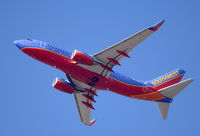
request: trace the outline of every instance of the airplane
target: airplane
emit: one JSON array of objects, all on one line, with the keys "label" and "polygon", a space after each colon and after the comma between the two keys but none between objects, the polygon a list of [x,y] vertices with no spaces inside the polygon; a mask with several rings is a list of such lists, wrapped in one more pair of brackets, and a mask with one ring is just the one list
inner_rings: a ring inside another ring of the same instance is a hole
[{"label": "airplane", "polygon": [[118,73],[113,71],[113,67],[117,65],[121,66],[120,62],[125,58],[130,58],[129,54],[132,50],[136,46],[160,28],[165,21],[166,20],[162,20],[162,21],[135,34],[106,49],[99,52],[93,55],[89,55],[85,53],[75,50],[71,53],[65,50],[52,45],[52,44],[43,41],[30,39],[20,40],[14,41],[14,44],[23,52],[29,56],[44,63],[49,65],[62,71],[66,74],[66,79],[58,78],[55,79],[52,84],[53,87],[61,91],[66,93],[73,94],[81,121],[88,126],[92,126],[96,120],[91,120],[91,110],[96,110],[92,105],[96,102],[94,98],[99,90],[104,90],[109,91],[125,96],[132,98],[149,101],[156,102],[160,112],[163,119],[166,121],[170,102],[171,104],[174,97],[193,81],[192,78],[182,81],[181,80],[185,73],[184,69],[176,69],[168,73],[158,77],[152,80],[143,82],[131,78],[125,77]]}]

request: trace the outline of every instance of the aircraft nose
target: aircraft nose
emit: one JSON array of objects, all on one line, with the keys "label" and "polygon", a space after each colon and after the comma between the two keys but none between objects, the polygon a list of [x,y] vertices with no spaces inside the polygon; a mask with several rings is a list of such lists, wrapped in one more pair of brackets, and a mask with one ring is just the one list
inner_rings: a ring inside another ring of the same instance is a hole
[{"label": "aircraft nose", "polygon": [[24,47],[23,42],[22,40],[17,40],[15,41],[14,42],[14,43],[20,50]]}]

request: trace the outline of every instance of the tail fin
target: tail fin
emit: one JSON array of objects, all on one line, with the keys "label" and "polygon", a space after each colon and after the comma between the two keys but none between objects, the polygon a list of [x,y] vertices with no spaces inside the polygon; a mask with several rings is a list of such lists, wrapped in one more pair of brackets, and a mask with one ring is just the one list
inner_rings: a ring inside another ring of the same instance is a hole
[{"label": "tail fin", "polygon": [[[158,92],[167,97],[172,99],[173,98],[187,86],[193,81],[195,80],[192,79],[188,79],[179,83],[174,84],[159,90],[158,91]],[[170,103],[158,102],[157,103],[158,107],[161,114],[164,120],[166,120],[168,112],[169,106]]]},{"label": "tail fin", "polygon": [[148,84],[154,88],[154,89],[159,90],[166,87],[174,84],[180,82],[180,81],[184,75],[185,73],[185,71],[181,69],[178,69],[174,70],[168,73],[161,76],[150,81],[148,81]]},{"label": "tail fin", "polygon": [[161,114],[162,117],[165,121],[167,118],[167,117],[169,106],[170,103],[157,102],[157,105]]}]

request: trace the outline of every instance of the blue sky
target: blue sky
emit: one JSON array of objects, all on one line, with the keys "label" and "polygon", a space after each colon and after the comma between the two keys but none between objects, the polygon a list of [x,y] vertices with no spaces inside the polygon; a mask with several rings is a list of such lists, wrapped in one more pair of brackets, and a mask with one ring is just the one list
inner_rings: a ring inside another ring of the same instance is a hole
[{"label": "blue sky", "polygon": [[[75,1],[61,0],[52,1],[46,0],[17,0],[15,1],[8,0],[0,2],[1,30],[0,34],[1,40],[0,60],[1,64],[0,71],[1,75],[0,116],[0,135],[5,136],[11,136],[15,135],[26,136],[42,136],[91,135],[95,136],[110,135],[148,135],[158,136],[179,135],[186,136],[190,135],[199,136],[200,106],[199,98],[200,94],[199,88],[200,66],[199,60],[200,56],[199,34],[200,30],[200,7],[199,9],[200,2],[196,0],[185,1],[181,0],[170,0],[166,1],[154,0],[127,0],[119,1],[113,0],[89,1],[73,0]],[[77,110],[72,95],[62,93],[52,88],[51,85],[55,77],[65,78],[64,73],[32,59],[21,52],[13,43],[14,40],[30,38],[47,41],[57,46],[70,51],[77,49],[92,54],[104,49],[137,32],[160,21],[162,19],[167,20],[158,31],[134,49],[131,55],[132,59],[126,59],[121,63],[122,67],[115,67],[115,70],[140,80],[149,80],[159,76],[177,68],[182,68],[187,71],[184,80],[191,77],[196,80],[176,97],[170,108],[167,121],[163,121],[155,103],[128,98],[109,92],[100,91],[99,95],[96,99],[97,103],[94,105],[96,109],[92,114],[98,120],[91,128],[80,123]]]}]

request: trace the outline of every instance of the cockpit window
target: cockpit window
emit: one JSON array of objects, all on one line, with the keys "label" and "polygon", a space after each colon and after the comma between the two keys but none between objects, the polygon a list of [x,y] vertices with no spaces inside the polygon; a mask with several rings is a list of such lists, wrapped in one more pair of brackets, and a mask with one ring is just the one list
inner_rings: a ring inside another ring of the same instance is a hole
[{"label": "cockpit window", "polygon": [[32,39],[28,39],[26,40],[33,41]]}]

